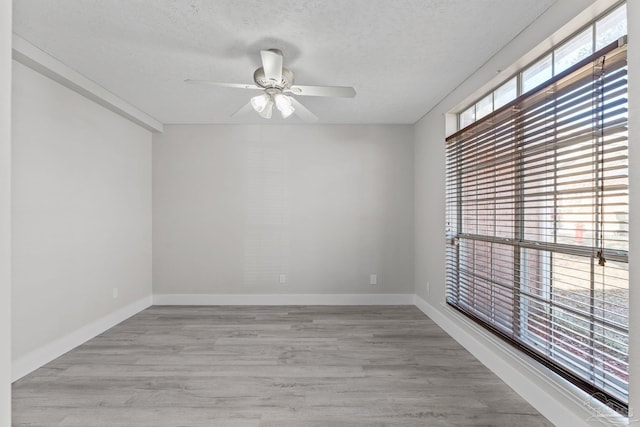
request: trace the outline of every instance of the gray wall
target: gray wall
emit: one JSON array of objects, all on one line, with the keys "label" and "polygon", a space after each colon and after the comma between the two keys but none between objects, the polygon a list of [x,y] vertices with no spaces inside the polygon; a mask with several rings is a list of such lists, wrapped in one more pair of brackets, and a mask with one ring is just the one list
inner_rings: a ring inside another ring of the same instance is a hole
[{"label": "gray wall", "polygon": [[[326,293],[413,293],[413,126],[304,126],[168,125],[163,134],[155,134],[153,143],[154,275],[154,294],[205,294]],[[371,273],[378,275],[378,286],[368,285]],[[287,284],[279,284],[279,274],[287,274]]]},{"label": "gray wall", "polygon": [[[151,294],[151,133],[26,67],[14,61],[13,66],[12,156],[13,168],[12,184],[13,246],[12,321],[14,361],[116,310]],[[114,298],[112,289],[118,287],[118,297]]]},{"label": "gray wall", "polygon": [[640,2],[631,0],[627,2],[629,43],[628,48],[629,94],[629,124],[630,158],[629,162],[630,186],[630,241],[629,264],[630,301],[629,305],[630,321],[630,345],[629,354],[630,384],[629,388],[630,400],[630,412],[633,416],[634,425],[640,425],[640,263],[640,202],[640,148],[638,144],[640,140]]},{"label": "gray wall", "polygon": [[0,2],[0,425],[9,426],[11,422],[11,399],[10,395],[11,375],[11,336],[10,332],[11,316],[11,275],[10,271],[11,257],[10,203],[11,139],[11,61],[12,15],[11,11],[12,1]]}]

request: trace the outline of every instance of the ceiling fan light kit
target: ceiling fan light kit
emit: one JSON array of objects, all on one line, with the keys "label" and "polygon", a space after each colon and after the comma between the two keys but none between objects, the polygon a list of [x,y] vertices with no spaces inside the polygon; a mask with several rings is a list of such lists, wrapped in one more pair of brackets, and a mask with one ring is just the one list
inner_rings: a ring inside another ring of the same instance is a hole
[{"label": "ceiling fan light kit", "polygon": [[259,113],[262,117],[268,119],[272,117],[272,112],[273,102],[271,98],[266,92],[262,94],[254,97],[250,101],[251,105],[255,111]]},{"label": "ceiling fan light kit", "polygon": [[295,108],[292,105],[291,97],[284,95],[281,93],[276,93],[273,98],[274,98],[276,108],[279,110],[283,118],[285,119],[295,112]]},{"label": "ceiling fan light kit", "polygon": [[295,112],[295,109],[292,105],[291,97],[284,95],[277,89],[266,89],[263,94],[251,98],[250,103],[254,110],[262,117],[266,119],[271,118],[274,105],[285,119]]},{"label": "ceiling fan light kit", "polygon": [[278,49],[261,50],[262,67],[256,69],[253,76],[255,85],[246,84],[228,83],[188,79],[184,82],[196,84],[205,84],[217,86],[256,90],[263,90],[263,93],[250,99],[249,103],[232,115],[244,113],[252,108],[262,117],[266,119],[271,119],[274,106],[285,120],[294,113],[305,122],[314,122],[318,120],[316,116],[293,97],[284,94],[290,93],[294,95],[303,96],[336,97],[354,97],[356,93],[354,88],[337,86],[306,86],[294,85],[294,74],[288,69],[283,67],[283,53]]}]

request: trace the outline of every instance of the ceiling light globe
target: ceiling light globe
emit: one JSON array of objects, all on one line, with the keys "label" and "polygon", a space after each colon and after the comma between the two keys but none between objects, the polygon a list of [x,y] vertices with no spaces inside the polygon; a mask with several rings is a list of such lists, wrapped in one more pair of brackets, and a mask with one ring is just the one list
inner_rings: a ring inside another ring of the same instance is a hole
[{"label": "ceiling light globe", "polygon": [[273,110],[274,102],[270,99],[269,98],[267,102],[264,106],[258,113],[260,116],[266,119],[271,119]]},{"label": "ceiling light globe", "polygon": [[295,110],[292,104],[291,98],[282,94],[276,94],[274,97],[275,104],[284,119],[288,118]]},{"label": "ceiling light globe", "polygon": [[266,92],[262,94],[251,98],[250,102],[252,106],[256,112],[261,113],[266,109],[269,104],[273,105],[271,98]]}]

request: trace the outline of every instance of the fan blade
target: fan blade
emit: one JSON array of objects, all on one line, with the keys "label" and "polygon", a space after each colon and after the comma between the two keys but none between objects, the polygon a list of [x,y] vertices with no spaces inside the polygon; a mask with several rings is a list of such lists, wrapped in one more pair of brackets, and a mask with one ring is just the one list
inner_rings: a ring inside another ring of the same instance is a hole
[{"label": "fan blade", "polygon": [[235,117],[237,116],[241,117],[249,114],[250,112],[255,111],[252,106],[250,101],[231,115],[231,117]]},{"label": "fan blade", "polygon": [[203,80],[197,80],[187,79],[183,81],[186,83],[193,84],[211,85],[214,86],[234,88],[245,89],[256,89],[261,90],[264,89],[255,85],[248,84],[226,83],[218,82]]},{"label": "fan blade", "polygon": [[310,86],[294,85],[287,91],[297,95],[306,96],[335,97],[345,97],[350,98],[355,97],[356,93],[355,89],[352,87],[330,86]]},{"label": "fan blade", "polygon": [[314,122],[318,121],[318,117],[309,110],[303,105],[299,101],[292,97],[290,97],[292,104],[294,108],[294,113],[304,121],[307,122]]},{"label": "fan blade", "polygon": [[279,83],[282,79],[282,70],[283,60],[282,55],[280,52],[272,50],[263,50],[260,51],[265,78]]}]

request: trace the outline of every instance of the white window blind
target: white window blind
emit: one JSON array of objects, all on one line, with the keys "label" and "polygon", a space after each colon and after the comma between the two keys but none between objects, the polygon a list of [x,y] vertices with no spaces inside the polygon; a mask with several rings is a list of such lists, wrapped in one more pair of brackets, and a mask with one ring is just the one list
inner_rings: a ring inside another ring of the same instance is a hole
[{"label": "white window blind", "polygon": [[446,157],[447,178],[447,302],[548,367],[595,396],[614,404],[620,412],[625,412],[628,398],[628,174],[626,45],[621,40],[606,47],[489,115],[447,138]]}]

